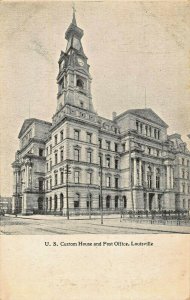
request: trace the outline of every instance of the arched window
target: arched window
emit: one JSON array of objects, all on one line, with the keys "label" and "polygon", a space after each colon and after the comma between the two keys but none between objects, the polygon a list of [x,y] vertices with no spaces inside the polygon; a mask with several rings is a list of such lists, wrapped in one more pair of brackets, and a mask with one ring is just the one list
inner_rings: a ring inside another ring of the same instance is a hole
[{"label": "arched window", "polygon": [[62,192],[60,195],[60,211],[63,210],[64,204],[64,199],[63,201],[64,198]]},{"label": "arched window", "polygon": [[151,189],[152,187],[152,171],[150,166],[148,167],[147,176],[148,188]]},{"label": "arched window", "polygon": [[51,212],[52,208],[52,197],[50,197],[50,205],[49,209]]},{"label": "arched window", "polygon": [[58,210],[57,209],[57,195],[55,195],[54,198],[54,211]]},{"label": "arched window", "polygon": [[76,193],[74,201],[74,208],[79,208],[80,206],[80,194],[78,193]]},{"label": "arched window", "polygon": [[110,207],[111,198],[109,194],[106,198],[106,208],[109,209]]},{"label": "arched window", "polygon": [[77,79],[77,87],[78,87],[82,89],[84,88],[84,83],[81,79]]},{"label": "arched window", "polygon": [[125,195],[123,197],[123,208],[127,208],[127,199]]},{"label": "arched window", "polygon": [[156,170],[156,188],[159,189],[160,189],[160,170],[158,167]]}]

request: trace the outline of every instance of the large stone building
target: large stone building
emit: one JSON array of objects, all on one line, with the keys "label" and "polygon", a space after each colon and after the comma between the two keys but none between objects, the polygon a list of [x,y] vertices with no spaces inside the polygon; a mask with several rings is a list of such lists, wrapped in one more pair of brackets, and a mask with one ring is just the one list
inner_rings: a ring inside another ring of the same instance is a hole
[{"label": "large stone building", "polygon": [[14,182],[13,187],[13,193],[12,208],[13,212],[22,212],[23,214],[32,213],[34,209],[43,209],[43,202],[45,190],[44,188],[45,166],[45,141],[47,138],[47,134],[49,134],[51,123],[36,119],[33,118],[25,120],[20,131],[19,135],[20,145],[20,149],[16,153],[15,160],[12,165],[13,169]]},{"label": "large stone building", "polygon": [[[101,189],[104,209],[115,210],[122,208],[130,210],[162,210],[187,209],[190,204],[189,175],[183,179],[179,165],[179,160],[183,158],[187,165],[183,167],[185,174],[189,174],[189,153],[186,149],[183,153],[178,148],[180,135],[167,136],[168,125],[154,112],[150,109],[131,109],[117,116],[114,112],[112,120],[101,117],[94,111],[91,92],[91,79],[88,62],[81,43],[83,32],[76,24],[75,14],[73,14],[73,20],[66,32],[65,37],[67,41],[66,52],[62,51],[58,62],[59,66],[59,72],[57,78],[58,89],[57,100],[57,109],[52,119],[52,124],[40,120],[30,119],[25,121],[19,135],[21,145],[13,165],[15,180],[13,199],[13,210],[17,207],[23,213],[30,213],[35,210],[53,211],[58,212],[65,212],[69,205],[70,211],[91,209],[99,211],[101,204]],[[185,184],[185,189],[179,190],[181,185]]]}]

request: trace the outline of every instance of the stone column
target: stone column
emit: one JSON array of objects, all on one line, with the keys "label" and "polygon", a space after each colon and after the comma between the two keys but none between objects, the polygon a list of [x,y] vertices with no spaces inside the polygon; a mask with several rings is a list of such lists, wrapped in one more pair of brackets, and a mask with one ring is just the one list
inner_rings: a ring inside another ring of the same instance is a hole
[{"label": "stone column", "polygon": [[139,185],[142,186],[142,161],[140,158],[139,163]]},{"label": "stone column", "polygon": [[66,75],[64,75],[64,89],[67,88]]},{"label": "stone column", "polygon": [[15,169],[13,175],[14,173],[14,182],[13,189],[13,193],[16,193],[17,191],[17,173]]},{"label": "stone column", "polygon": [[147,173],[147,163],[145,163],[145,186],[147,187],[148,186]]},{"label": "stone column", "polygon": [[153,188],[156,188],[156,167],[157,166],[153,165]]},{"label": "stone column", "polygon": [[52,206],[51,211],[54,211],[54,204],[55,202],[53,196],[52,199]]},{"label": "stone column", "polygon": [[171,166],[167,165],[167,189],[170,189],[170,167]]},{"label": "stone column", "polygon": [[76,74],[74,74],[74,87],[76,87]]},{"label": "stone column", "polygon": [[26,181],[25,179],[26,184],[25,188],[26,186],[26,190],[29,186],[29,167],[27,163],[26,165],[25,177]]},{"label": "stone column", "polygon": [[172,165],[171,167],[171,189],[173,189],[174,173],[174,171]]},{"label": "stone column", "polygon": [[48,204],[47,211],[50,211],[50,197],[48,200]]},{"label": "stone column", "polygon": [[57,211],[60,211],[60,196],[58,197],[57,195]]},{"label": "stone column", "polygon": [[134,186],[138,185],[137,184],[137,167],[136,158],[134,158],[134,170],[133,174],[134,178]]},{"label": "stone column", "polygon": [[153,209],[158,210],[158,195],[156,192],[153,199]]}]

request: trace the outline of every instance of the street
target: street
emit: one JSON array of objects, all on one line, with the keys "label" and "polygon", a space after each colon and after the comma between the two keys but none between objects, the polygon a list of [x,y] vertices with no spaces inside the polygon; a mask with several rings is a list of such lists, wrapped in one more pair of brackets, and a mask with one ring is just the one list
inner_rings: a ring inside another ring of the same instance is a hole
[{"label": "street", "polygon": [[120,217],[109,218],[105,218],[103,226],[100,223],[100,217],[91,219],[73,219],[67,220],[66,218],[57,216],[43,216],[39,215],[31,216],[20,216],[16,217],[6,215],[8,216],[1,216],[0,219],[1,224],[0,231],[0,235],[35,235],[68,234],[144,234],[179,233],[190,233],[190,227],[176,226],[171,226],[146,224],[132,223],[128,221],[120,221]]}]

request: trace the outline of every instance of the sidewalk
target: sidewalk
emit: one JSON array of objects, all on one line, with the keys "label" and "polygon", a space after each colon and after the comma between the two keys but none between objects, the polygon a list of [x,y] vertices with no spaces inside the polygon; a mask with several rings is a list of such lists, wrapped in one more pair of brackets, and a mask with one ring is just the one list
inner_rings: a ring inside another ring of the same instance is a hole
[{"label": "sidewalk", "polygon": [[[175,233],[186,234],[190,234],[190,227],[188,226],[165,225],[161,224],[147,224],[139,223],[134,221],[132,222],[125,219],[126,220],[120,219],[120,215],[107,215],[109,216],[104,216],[104,224],[101,226],[105,226],[121,228],[132,228],[142,230],[142,229],[150,231],[150,235],[152,231],[157,231],[161,233]],[[28,215],[30,216],[19,215],[16,217],[13,215],[5,215],[8,217],[26,219],[35,220],[39,220],[60,221],[69,222],[78,221],[82,222],[83,221],[87,221],[92,222],[96,224],[100,224],[100,216],[92,216],[90,220],[89,221],[89,216],[74,216],[70,217],[70,220],[66,220],[68,219],[64,216],[41,215]]]}]

